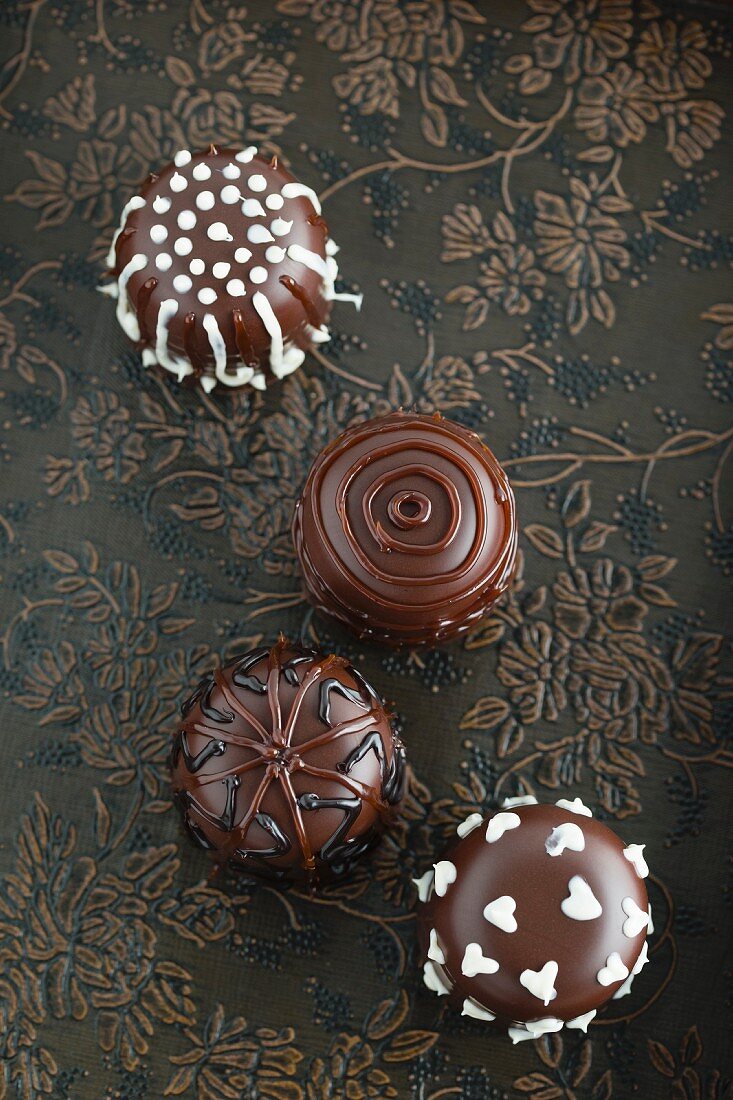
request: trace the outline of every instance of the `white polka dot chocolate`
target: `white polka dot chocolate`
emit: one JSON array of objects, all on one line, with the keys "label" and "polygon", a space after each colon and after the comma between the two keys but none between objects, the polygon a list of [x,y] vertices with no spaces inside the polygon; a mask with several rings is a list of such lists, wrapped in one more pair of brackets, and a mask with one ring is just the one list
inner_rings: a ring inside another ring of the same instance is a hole
[{"label": "white polka dot chocolate", "polygon": [[329,238],[316,193],[273,160],[259,157],[254,146],[240,150],[178,151],[172,163],[148,179],[141,192],[126,204],[107,259],[114,280],[105,291],[117,299],[117,316],[126,334],[140,345],[144,366],[158,365],[181,381],[191,375],[208,392],[216,385],[235,388],[246,385],[264,388],[270,380],[283,378],[301,365],[308,347],[329,339],[326,323],[333,300],[349,300],[359,307],[362,296],[335,293],[337,248]]},{"label": "white polka dot chocolate", "polygon": [[474,812],[457,826],[458,842],[417,881],[419,930],[424,952],[423,978],[428,989],[447,998],[465,1015],[505,1028],[514,1044],[566,1028],[585,1031],[607,1001],[626,995],[648,959],[647,936],[651,931],[650,909],[644,880],[648,871],[641,844],[625,845],[608,827],[598,822],[580,799],[559,799],[557,804],[538,804],[533,795],[517,795],[487,817]]}]

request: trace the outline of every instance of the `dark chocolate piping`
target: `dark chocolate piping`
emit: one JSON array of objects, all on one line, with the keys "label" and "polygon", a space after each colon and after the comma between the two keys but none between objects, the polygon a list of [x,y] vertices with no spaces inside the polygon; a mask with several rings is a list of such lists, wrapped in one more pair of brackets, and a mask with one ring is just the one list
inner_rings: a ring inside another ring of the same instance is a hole
[{"label": "dark chocolate piping", "polygon": [[148,343],[150,338],[145,318],[145,314],[152,295],[158,284],[158,279],[154,276],[150,276],[142,285],[137,295],[136,308],[136,312],[140,333],[140,338],[143,342]]},{"label": "dark chocolate piping", "polygon": [[316,329],[321,328],[322,320],[309,294],[292,276],[286,275],[282,275],[279,279],[280,284],[284,286],[303,306],[308,322]]},{"label": "dark chocolate piping", "polygon": [[245,364],[253,368],[258,368],[260,364],[259,359],[254,349],[250,335],[243,318],[241,310],[233,308],[232,313],[235,335],[235,343],[240,356]]},{"label": "dark chocolate piping", "polygon": [[191,363],[195,377],[200,377],[204,372],[204,363],[198,352],[196,345],[195,331],[196,321],[196,315],[193,311],[186,314],[183,323],[183,337],[184,349],[187,356]]}]

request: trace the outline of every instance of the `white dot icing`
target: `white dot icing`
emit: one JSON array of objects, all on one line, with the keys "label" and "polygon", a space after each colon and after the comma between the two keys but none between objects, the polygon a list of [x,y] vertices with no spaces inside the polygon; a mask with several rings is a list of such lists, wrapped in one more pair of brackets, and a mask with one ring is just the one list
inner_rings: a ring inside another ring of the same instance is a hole
[{"label": "white dot icing", "polygon": [[483,819],[481,814],[477,813],[472,813],[462,822],[458,825],[456,831],[459,837],[463,838],[469,834],[482,823]]},{"label": "white dot icing", "polygon": [[565,1025],[567,1028],[580,1030],[586,1034],[588,1025],[595,1017],[598,1011],[594,1009],[586,1013],[571,1020],[566,1021]]},{"label": "white dot icing", "polygon": [[286,255],[286,250],[276,245],[271,245],[266,250],[265,257],[269,264],[276,264],[282,262]]},{"label": "white dot icing", "polygon": [[255,146],[249,146],[235,155],[235,159],[241,163],[249,163],[257,153],[257,150]]},{"label": "white dot icing", "polygon": [[171,203],[170,199],[161,195],[157,195],[152,204],[155,212],[159,214],[164,214],[170,209]]},{"label": "white dot icing", "polygon": [[246,295],[246,290],[244,282],[240,279],[231,279],[226,285],[226,289],[228,294],[233,297],[240,297]]},{"label": "white dot icing", "polygon": [[521,819],[516,813],[510,812],[499,812],[492,817],[488,824],[486,832],[486,839],[488,843],[494,843],[500,839],[506,831],[516,828],[521,824]]},{"label": "white dot icing", "polygon": [[561,903],[561,909],[565,916],[572,920],[585,921],[596,919],[602,915],[602,906],[595,896],[588,882],[581,875],[575,875],[569,881],[568,885],[569,895]]},{"label": "white dot icing", "polygon": [[626,896],[622,901],[621,906],[623,911],[627,918],[624,922],[622,930],[624,935],[629,938],[633,938],[639,934],[642,930],[648,927],[649,921],[649,916],[648,912],[640,908],[633,898]]},{"label": "white dot icing", "polygon": [[230,184],[223,187],[221,193],[221,198],[224,203],[228,205],[232,205],[241,199],[239,188],[232,184]]},{"label": "white dot icing", "polygon": [[248,177],[247,184],[251,190],[257,192],[261,192],[265,190],[267,186],[266,180],[264,176],[260,174],[256,174]]},{"label": "white dot icing", "polygon": [[463,1002],[461,1015],[468,1016],[479,1020],[492,1021],[496,1019],[495,1014],[486,1009],[473,998],[467,997]]},{"label": "white dot icing", "polygon": [[457,871],[456,867],[451,861],[445,860],[440,860],[434,867],[434,885],[435,893],[440,897],[445,896],[450,885],[456,881],[457,875]]},{"label": "white dot icing", "polygon": [[234,256],[236,262],[242,264],[246,263],[251,258],[252,254],[250,250],[245,247],[240,247],[236,249]]},{"label": "white dot icing", "polygon": [[210,166],[203,161],[196,164],[193,169],[192,172],[193,177],[198,181],[207,181],[211,176],[212,174]]},{"label": "white dot icing", "polygon": [[265,203],[268,208],[269,209],[274,211],[282,208],[284,204],[284,200],[281,194],[270,194],[265,198]]},{"label": "white dot icing", "polygon": [[448,981],[444,972],[440,966],[429,959],[424,965],[423,970],[423,977],[424,983],[428,989],[440,996],[445,995],[450,993],[452,989],[451,985]]},{"label": "white dot icing", "polygon": [[181,192],[187,188],[188,182],[184,176],[177,172],[171,177],[170,184],[171,190],[177,193]]},{"label": "white dot icing", "polygon": [[553,983],[557,977],[559,967],[556,961],[552,960],[545,963],[543,967],[538,971],[527,969],[520,974],[520,984],[526,988],[529,992],[547,1006],[558,995]]},{"label": "white dot icing", "polygon": [[271,223],[270,227],[275,236],[284,236],[288,234],[292,228],[293,222],[291,219],[290,221],[280,218],[276,218]]},{"label": "white dot icing", "polygon": [[429,946],[427,954],[428,958],[440,964],[444,965],[446,961],[445,958],[444,953],[438,942],[436,930],[432,928],[429,935]]},{"label": "white dot icing", "polygon": [[566,848],[578,852],[583,851],[585,847],[585,838],[579,826],[573,823],[563,823],[552,830],[545,842],[546,852],[552,857],[560,856]]},{"label": "white dot icing", "polygon": [[247,198],[242,202],[242,211],[245,216],[250,217],[264,216],[267,214],[258,199]]},{"label": "white dot icing", "polygon": [[419,901],[423,902],[429,900],[433,890],[434,874],[434,870],[431,868],[424,873],[419,879],[412,880],[417,888]]},{"label": "white dot icing", "polygon": [[180,229],[187,231],[191,230],[195,227],[197,219],[195,213],[191,210],[184,210],[177,216],[177,223]]},{"label": "white dot icing", "polygon": [[155,261],[156,267],[161,271],[165,271],[169,270],[172,264],[172,257],[167,253],[160,253],[156,256]]},{"label": "white dot icing", "polygon": [[263,225],[258,223],[250,226],[247,231],[247,238],[252,243],[265,243],[274,241],[274,238],[268,229]]},{"label": "white dot icing", "polygon": [[176,291],[180,293],[184,293],[191,289],[192,281],[190,277],[184,274],[178,274],[173,281],[173,286]]},{"label": "white dot icing", "polygon": [[556,801],[556,805],[576,814],[588,817],[593,817],[592,811],[585,805],[579,797],[572,800],[562,798]]},{"label": "white dot icing", "polygon": [[157,244],[163,243],[168,238],[168,230],[163,224],[154,224],[150,230],[150,236],[153,242]]},{"label": "white dot icing", "polygon": [[198,298],[201,303],[205,305],[211,305],[217,298],[216,292],[213,288],[207,287],[203,287],[198,293]]},{"label": "white dot icing", "polygon": [[189,265],[190,272],[195,275],[201,275],[205,270],[205,262],[199,258],[194,258]]},{"label": "white dot icing", "polygon": [[267,269],[261,266],[256,266],[249,271],[249,278],[253,283],[258,285],[263,283],[267,280],[268,274]]},{"label": "white dot icing", "polygon": [[607,958],[605,966],[598,971],[597,978],[598,982],[603,986],[607,986],[624,979],[629,976],[629,970],[623,962],[618,952],[613,952]]},{"label": "white dot icing", "polygon": [[213,208],[215,201],[215,195],[209,190],[204,190],[199,193],[196,198],[196,204],[198,208],[205,211]]},{"label": "white dot icing", "polygon": [[178,256],[187,256],[192,250],[193,246],[190,238],[184,237],[178,237],[174,243],[174,250]]},{"label": "white dot icing", "polygon": [[516,900],[508,895],[503,895],[486,905],[483,911],[484,918],[490,923],[507,933],[512,933],[516,932],[518,925],[514,915],[516,908]]},{"label": "white dot icing", "polygon": [[477,942],[467,944],[461,966],[462,974],[468,977],[475,977],[478,973],[487,974],[491,974],[496,973],[499,969],[499,963],[494,959],[483,955],[481,947]]},{"label": "white dot icing", "polygon": [[649,868],[643,855],[645,845],[639,844],[630,844],[622,850],[624,856],[634,867],[638,876],[641,878],[647,877],[649,873]]},{"label": "white dot icing", "polygon": [[225,178],[230,179],[238,179],[241,175],[241,170],[235,163],[229,163],[223,168],[222,173]]},{"label": "white dot icing", "polygon": [[207,234],[210,239],[216,241],[233,240],[233,238],[229,232],[228,227],[222,221],[218,221],[211,224],[207,230]]},{"label": "white dot icing", "polygon": [[176,167],[182,167],[190,163],[192,156],[191,152],[187,150],[182,150],[177,152],[174,158],[174,163]]},{"label": "white dot icing", "polygon": [[230,263],[223,261],[217,261],[212,268],[212,273],[216,279],[223,279],[227,277],[231,268]]}]

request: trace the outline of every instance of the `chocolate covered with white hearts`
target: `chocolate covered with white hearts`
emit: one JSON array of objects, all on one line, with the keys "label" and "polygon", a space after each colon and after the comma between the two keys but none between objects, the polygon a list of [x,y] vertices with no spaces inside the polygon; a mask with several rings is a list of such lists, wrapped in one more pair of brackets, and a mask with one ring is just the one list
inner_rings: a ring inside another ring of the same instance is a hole
[{"label": "chocolate covered with white hearts", "polygon": [[100,289],[117,299],[117,317],[125,333],[141,347],[144,366],[158,365],[182,381],[191,376],[208,392],[216,386],[265,388],[270,381],[283,378],[301,366],[307,348],[331,338],[326,323],[333,300],[350,300],[359,308],[362,296],[335,293],[337,245],[330,239],[317,195],[273,158],[262,159],[253,146],[240,150],[211,148],[205,152],[180,151],[172,163],[149,176],[141,191],[126,204],[108,256],[110,282]]},{"label": "chocolate covered with white hearts", "polygon": [[458,826],[459,841],[416,883],[420,902],[418,915],[425,985],[440,996],[444,995],[467,1016],[504,1026],[515,1044],[566,1027],[585,1031],[599,1009],[610,999],[624,996],[648,958],[647,936],[651,931],[651,911],[644,880],[649,873],[641,844],[626,845],[610,828],[596,821],[580,799],[560,799],[556,804],[539,804],[531,795],[506,800],[501,809],[485,818],[475,812]]}]

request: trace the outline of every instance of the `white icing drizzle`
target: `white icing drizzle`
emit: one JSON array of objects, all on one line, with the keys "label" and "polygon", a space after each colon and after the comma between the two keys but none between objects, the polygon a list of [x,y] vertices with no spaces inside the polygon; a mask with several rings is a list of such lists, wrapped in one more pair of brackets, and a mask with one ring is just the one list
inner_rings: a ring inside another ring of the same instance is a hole
[{"label": "white icing drizzle", "polygon": [[202,287],[198,293],[198,299],[202,304],[211,305],[217,298],[216,292],[213,288],[207,287]]},{"label": "white icing drizzle", "polygon": [[242,212],[245,216],[249,217],[266,216],[266,212],[259,201],[258,199],[248,198],[242,202]]},{"label": "white icing drizzle", "polygon": [[624,979],[629,975],[629,971],[627,967],[623,962],[618,952],[613,952],[607,958],[605,966],[600,969],[597,974],[597,981],[603,986],[607,986]]},{"label": "white icing drizzle", "polygon": [[589,817],[593,816],[592,812],[582,801],[578,796],[574,799],[570,800],[563,798],[556,801],[556,805],[569,811],[584,816]]},{"label": "white icing drizzle", "polygon": [[226,278],[231,269],[230,263],[223,261],[217,261],[212,268],[212,273],[215,278],[220,279]]},{"label": "white icing drizzle", "polygon": [[456,830],[459,837],[464,838],[468,835],[482,823],[483,819],[481,813],[472,813],[462,822],[458,825]]},{"label": "white icing drizzle", "polygon": [[[360,311],[363,303],[363,293],[355,294],[344,292],[334,293],[336,292],[331,292],[328,296],[329,300],[338,301],[351,302],[355,307],[358,313]],[[507,805],[510,800],[506,800],[502,805]]]},{"label": "white icing drizzle", "polygon": [[171,199],[165,196],[157,195],[153,202],[153,210],[158,214],[164,214],[171,208]]},{"label": "white icing drizzle", "polygon": [[276,245],[270,245],[265,252],[265,257],[269,264],[276,264],[282,262],[286,255],[286,250]]},{"label": "white icing drizzle", "polygon": [[148,262],[148,256],[142,253],[134,255],[122,271],[118,280],[118,299],[116,313],[118,321],[125,332],[131,340],[136,341],[140,339],[140,332],[138,320],[135,311],[130,308],[127,296],[127,285],[131,276],[145,267]]},{"label": "white icing drizzle", "polygon": [[184,210],[177,216],[177,223],[180,229],[187,231],[192,230],[195,226],[197,221],[196,214],[191,210]]},{"label": "white icing drizzle", "polygon": [[624,848],[623,853],[624,857],[633,865],[637,874],[641,878],[646,878],[649,873],[649,868],[643,854],[644,849],[647,845],[639,844],[630,844]]},{"label": "white icing drizzle", "polygon": [[250,226],[247,231],[247,237],[250,242],[258,244],[273,242],[275,239],[266,226],[258,223]]},{"label": "white icing drizzle", "polygon": [[443,951],[438,942],[436,929],[431,928],[429,935],[429,946],[427,954],[428,958],[440,964],[444,965],[446,961]]},{"label": "white icing drizzle", "polygon": [[172,264],[172,258],[169,253],[159,253],[155,258],[155,262],[157,269],[164,272],[169,270]]},{"label": "white icing drizzle", "polygon": [[221,199],[226,205],[231,205],[241,200],[240,192],[238,187],[232,184],[230,184],[223,187],[220,195]]},{"label": "white icing drizzle", "polygon": [[293,224],[292,220],[289,221],[279,217],[271,222],[270,226],[272,233],[279,237],[287,235],[290,231]]},{"label": "white icing drizzle", "polygon": [[496,1019],[496,1015],[483,1007],[480,1003],[473,998],[467,997],[463,1002],[461,1015],[468,1016],[477,1019],[487,1021],[492,1021]]},{"label": "white icing drizzle", "polygon": [[209,226],[207,230],[207,236],[214,241],[232,241],[233,239],[226,224],[220,221],[216,221]]},{"label": "white icing drizzle", "polygon": [[424,983],[428,989],[440,996],[448,994],[452,991],[452,986],[448,981],[444,971],[435,963],[430,959],[424,964],[423,971],[423,977]]},{"label": "white icing drizzle", "polygon": [[265,177],[259,173],[253,175],[248,178],[247,183],[248,186],[251,190],[259,193],[267,189],[267,183]]},{"label": "white icing drizzle", "polygon": [[194,370],[192,365],[186,360],[171,355],[168,348],[168,327],[171,319],[177,313],[179,304],[176,299],[166,299],[161,303],[156,326],[155,361],[169,371],[175,374],[180,381]]},{"label": "white icing drizzle", "polygon": [[443,897],[447,892],[449,886],[456,881],[457,875],[457,868],[453,862],[446,860],[442,860],[434,865],[434,886],[435,892],[439,897]]},{"label": "white icing drizzle", "polygon": [[215,375],[217,380],[228,386],[238,386],[243,385],[250,381],[254,372],[252,368],[242,363],[233,371],[227,372],[227,359],[226,346],[214,314],[206,313],[203,319],[203,326],[207,332],[215,363]]},{"label": "white icing drizzle", "polygon": [[622,930],[624,935],[629,938],[633,938],[641,933],[642,930],[648,927],[649,921],[649,916],[648,912],[640,908],[633,898],[628,896],[623,898],[621,905],[623,911],[627,918],[624,922]]},{"label": "white icing drizzle", "polygon": [[122,231],[126,225],[127,219],[130,213],[145,206],[147,201],[140,196],[133,196],[124,206],[122,212],[119,225],[113,236],[112,243],[106,258],[107,267],[114,267],[116,258],[116,243]]},{"label": "white icing drizzle", "polygon": [[417,888],[419,900],[424,903],[428,901],[433,891],[434,875],[434,871],[431,867],[418,879],[412,880]]},{"label": "white icing drizzle", "polygon": [[265,203],[269,210],[278,210],[282,208],[284,204],[284,200],[281,194],[271,194],[266,197]]},{"label": "white icing drizzle", "polygon": [[[506,809],[518,806],[531,805],[537,804],[537,799],[532,795],[521,795],[519,796],[509,797],[504,799],[502,803],[502,808]],[[364,297],[362,295],[358,297]]]},{"label": "white icing drizzle", "polygon": [[520,975],[520,984],[526,988],[529,992],[547,1006],[557,995],[554,983],[558,973],[558,963],[550,959],[538,972],[526,968]]},{"label": "white icing drizzle", "polygon": [[235,154],[235,160],[241,163],[249,163],[257,153],[257,148],[254,146],[250,146]]},{"label": "white icing drizzle", "polygon": [[199,381],[205,393],[209,393],[216,387],[216,378],[209,375],[200,375]]},{"label": "white icing drizzle", "polygon": [[229,295],[233,297],[240,297],[246,295],[246,288],[244,282],[240,279],[235,278],[228,281],[226,285],[226,290]]},{"label": "white icing drizzle", "polygon": [[258,390],[265,391],[267,386],[265,375],[260,371],[256,371],[251,380],[251,385]]},{"label": "white icing drizzle", "polygon": [[305,197],[309,199],[317,214],[321,214],[321,204],[314,190],[301,182],[287,182],[281,189],[281,193],[284,198],[288,199],[300,197]]},{"label": "white icing drizzle", "polygon": [[192,171],[193,178],[199,181],[206,181],[211,177],[212,173],[209,165],[202,161],[195,165]]},{"label": "white icing drizzle", "polygon": [[586,1034],[588,1025],[595,1017],[598,1011],[594,1009],[586,1013],[573,1019],[566,1021],[565,1025],[567,1028],[580,1030]]},{"label": "white icing drizzle", "polygon": [[241,169],[236,164],[229,162],[222,170],[223,176],[228,179],[238,179],[241,175]]},{"label": "white icing drizzle", "polygon": [[252,254],[250,250],[245,247],[240,247],[236,249],[234,256],[236,262],[242,264],[246,263],[251,258]]},{"label": "white icing drizzle", "polygon": [[561,909],[565,916],[572,920],[585,921],[596,919],[602,915],[602,906],[595,896],[588,882],[581,875],[575,875],[568,882],[569,895],[561,903]]},{"label": "white icing drizzle", "polygon": [[171,190],[177,193],[181,192],[187,188],[188,182],[184,176],[177,172],[171,177],[170,184]]},{"label": "white icing drizzle", "polygon": [[585,838],[579,826],[573,823],[563,823],[553,829],[545,842],[545,849],[551,857],[559,857],[566,848],[575,852],[583,851],[585,847]]},{"label": "white icing drizzle", "polygon": [[270,337],[271,342],[270,355],[270,367],[277,378],[283,377],[283,338],[281,326],[265,294],[260,291],[256,291],[252,299],[253,305]]},{"label": "white icing drizzle", "polygon": [[203,260],[199,258],[194,258],[189,265],[189,269],[193,275],[202,275],[205,270],[205,264]]},{"label": "white icing drizzle", "polygon": [[196,205],[200,210],[207,211],[213,208],[215,201],[215,195],[209,190],[203,190],[196,197]]},{"label": "white icing drizzle", "polygon": [[514,933],[518,926],[514,915],[516,908],[516,900],[508,895],[503,895],[486,905],[483,911],[484,918],[490,923],[508,933]]},{"label": "white icing drizzle", "polygon": [[175,154],[174,163],[176,167],[183,167],[190,163],[192,156],[191,152],[188,150],[181,150]]},{"label": "white icing drizzle", "polygon": [[268,277],[267,269],[261,266],[254,266],[249,273],[249,278],[253,283],[258,285],[264,283]]},{"label": "white icing drizzle", "polygon": [[468,977],[474,977],[478,974],[491,974],[496,973],[499,969],[499,963],[494,959],[483,955],[481,947],[478,943],[472,942],[467,945],[461,965],[462,974]]},{"label": "white icing drizzle", "polygon": [[521,823],[521,818],[516,813],[510,812],[499,812],[490,819],[486,832],[486,841],[489,843],[494,843],[500,839],[506,831],[517,828]]}]

